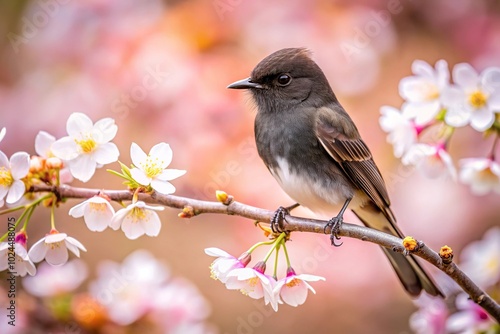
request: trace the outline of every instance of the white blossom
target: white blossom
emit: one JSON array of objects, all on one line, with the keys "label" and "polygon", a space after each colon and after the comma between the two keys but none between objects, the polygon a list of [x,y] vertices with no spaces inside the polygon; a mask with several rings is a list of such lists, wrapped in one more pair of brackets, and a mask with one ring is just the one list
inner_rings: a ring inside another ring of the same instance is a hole
[{"label": "white blossom", "polygon": [[22,179],[28,174],[30,165],[29,156],[26,152],[18,152],[13,154],[9,160],[5,154],[0,150],[0,208],[4,203],[4,199],[6,196],[6,203],[11,204],[17,202],[24,194],[26,189]]},{"label": "white blossom", "polygon": [[102,165],[117,161],[119,154],[116,144],[109,142],[116,136],[117,128],[112,118],[105,118],[98,121],[94,124],[89,117],[82,113],[72,113],[67,122],[67,128],[68,136],[61,138],[51,145],[53,155],[59,158],[66,161],[69,166],[72,175],[76,178],[84,182],[88,181],[95,173],[95,169],[101,167]]},{"label": "white blossom", "polygon": [[44,258],[50,265],[61,265],[67,262],[69,257],[68,250],[75,254],[76,256],[80,257],[80,250],[86,251],[86,248],[77,240],[69,236],[65,233],[60,233],[53,229],[49,234],[35,243],[28,252],[29,257],[36,263],[42,261]]},{"label": "white blossom", "polygon": [[424,61],[419,60],[415,60],[412,65],[412,71],[415,76],[406,77],[401,80],[399,86],[400,95],[407,101],[407,115],[414,119],[417,125],[424,125],[432,121],[438,115],[442,108],[441,97],[442,92],[449,86],[449,74],[448,65],[445,60],[440,60],[436,62],[435,68]]},{"label": "white blossom", "polygon": [[447,88],[443,93],[443,102],[447,109],[445,117],[445,122],[449,125],[455,127],[461,127],[469,124],[476,130],[482,132],[491,127],[495,119],[495,113],[500,112],[500,88],[497,82],[490,79],[500,75],[500,68],[491,67],[483,71],[480,76],[472,66],[466,63],[456,64],[453,70],[453,78],[455,85]]},{"label": "white blossom", "polygon": [[88,228],[92,231],[96,231],[100,232],[106,229],[110,224],[112,219],[115,212],[113,208],[108,200],[101,196],[97,195],[92,197],[85,201],[75,206],[70,209],[69,214],[70,215],[76,218],[83,217],[86,224]]},{"label": "white blossom", "polygon": [[111,221],[110,227],[116,230],[121,227],[122,231],[125,233],[126,237],[133,240],[145,234],[149,236],[156,236],[159,234],[161,227],[161,222],[156,211],[160,211],[164,210],[164,207],[158,206],[150,206],[142,201],[138,201],[116,212]]},{"label": "white blossom", "polygon": [[422,143],[419,143],[412,146],[402,158],[402,163],[405,165],[414,165],[426,175],[433,178],[436,178],[443,175],[450,175],[455,181],[456,177],[456,170],[453,164],[451,157],[442,144],[431,145]]},{"label": "white blossom", "polygon": [[460,162],[461,167],[459,175],[459,180],[465,184],[470,185],[472,192],[477,195],[484,195],[493,191],[500,194],[500,164],[488,158],[470,158],[468,159],[462,159]]},{"label": "white blossom", "polygon": [[175,187],[169,182],[168,182],[185,174],[186,170],[168,169],[165,168],[171,163],[173,154],[169,145],[165,143],[160,143],[152,147],[148,155],[135,143],[132,143],[130,153],[132,161],[135,167],[130,170],[130,172],[134,180],[140,184],[146,186],[150,185],[156,191],[163,194],[171,194],[175,192]]}]

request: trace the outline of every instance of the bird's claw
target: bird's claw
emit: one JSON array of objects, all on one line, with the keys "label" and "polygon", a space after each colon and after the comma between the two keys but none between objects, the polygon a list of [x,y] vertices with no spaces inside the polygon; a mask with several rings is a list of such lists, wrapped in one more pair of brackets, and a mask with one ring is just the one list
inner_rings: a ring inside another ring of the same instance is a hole
[{"label": "bird's claw", "polygon": [[332,246],[339,247],[343,244],[343,242],[337,243],[336,242],[336,241],[341,239],[341,238],[338,234],[341,226],[343,222],[343,217],[341,216],[336,216],[329,220],[329,222],[325,225],[324,230],[325,235],[326,233],[327,228],[331,228],[330,236],[331,244]]},{"label": "bird's claw", "polygon": [[270,224],[272,232],[276,234],[280,234],[280,233],[284,232],[283,221],[284,223],[285,217],[285,216],[289,214],[289,210],[286,208],[282,206],[280,206],[275,212]]}]

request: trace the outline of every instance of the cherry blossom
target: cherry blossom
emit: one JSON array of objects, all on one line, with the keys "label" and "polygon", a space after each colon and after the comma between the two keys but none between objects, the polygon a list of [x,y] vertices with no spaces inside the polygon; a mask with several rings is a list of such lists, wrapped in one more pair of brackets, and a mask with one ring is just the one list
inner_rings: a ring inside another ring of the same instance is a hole
[{"label": "cherry blossom", "polygon": [[52,153],[63,160],[67,161],[72,175],[83,182],[87,182],[94,174],[96,169],[105,164],[117,161],[119,154],[116,144],[109,142],[116,136],[117,128],[112,118],[105,118],[98,121],[94,124],[88,116],[82,113],[72,113],[67,122],[67,128],[68,136],[61,138],[52,144]]},{"label": "cherry blossom", "polygon": [[116,212],[111,220],[110,227],[116,230],[121,227],[127,238],[132,239],[136,239],[145,234],[149,236],[156,236],[159,234],[161,227],[161,222],[156,211],[163,211],[165,207],[157,206],[150,206],[142,201],[138,201]]},{"label": "cherry blossom", "polygon": [[22,179],[28,174],[30,166],[29,155],[25,152],[18,152],[13,154],[9,160],[5,154],[0,150],[0,208],[4,203],[4,199],[6,196],[6,203],[11,204],[17,202],[24,194],[26,189]]},{"label": "cherry blossom", "polygon": [[68,250],[75,254],[76,256],[80,257],[80,250],[86,251],[86,248],[77,240],[69,236],[65,233],[59,233],[57,230],[53,229],[46,236],[35,243],[28,252],[29,257],[36,263],[42,261],[44,258],[50,265],[61,265],[67,262],[69,257],[68,254]]},{"label": "cherry blossom", "polygon": [[112,219],[115,212],[113,208],[108,200],[102,196],[97,195],[92,197],[85,201],[75,206],[70,209],[69,214],[70,215],[76,218],[83,217],[86,224],[88,228],[92,231],[96,231],[100,232],[106,229],[110,224]]},{"label": "cherry blossom", "polygon": [[156,191],[163,194],[171,194],[175,192],[175,187],[169,182],[168,182],[185,174],[186,170],[168,169],[165,168],[171,163],[173,154],[169,145],[165,143],[160,143],[152,147],[148,155],[135,143],[132,143],[130,153],[132,161],[135,167],[130,170],[130,172],[134,180],[140,184],[146,186],[150,185]]}]

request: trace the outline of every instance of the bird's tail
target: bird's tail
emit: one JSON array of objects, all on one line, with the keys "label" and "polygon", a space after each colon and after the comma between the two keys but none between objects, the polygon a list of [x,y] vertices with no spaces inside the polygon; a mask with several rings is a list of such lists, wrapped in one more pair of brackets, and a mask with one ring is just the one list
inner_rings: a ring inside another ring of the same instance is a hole
[{"label": "bird's tail", "polygon": [[[417,296],[421,293],[422,289],[431,295],[444,297],[444,295],[436,285],[428,274],[424,270],[417,261],[414,256],[410,255],[406,256],[383,247],[381,248],[387,256],[406,291],[413,296]],[[393,235],[404,239],[404,236],[392,220],[393,215],[385,215],[379,210],[374,210],[370,207],[366,208],[362,207],[353,211],[358,218],[367,226]]]}]

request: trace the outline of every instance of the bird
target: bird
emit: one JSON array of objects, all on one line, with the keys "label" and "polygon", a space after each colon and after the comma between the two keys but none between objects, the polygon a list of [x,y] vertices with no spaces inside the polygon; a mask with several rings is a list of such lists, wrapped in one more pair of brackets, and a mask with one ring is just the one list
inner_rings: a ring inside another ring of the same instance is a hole
[{"label": "bird", "polygon": [[[298,204],[288,207],[281,207],[276,211],[275,218],[282,218],[298,205],[305,207],[316,213],[339,212],[325,226],[325,232],[330,226],[332,245],[339,238],[337,234],[342,223],[345,210],[349,207],[364,225],[404,239],[403,234],[397,225],[395,216],[390,207],[390,199],[382,176],[367,145],[362,139],[357,127],[338,100],[322,70],[312,58],[312,53],[306,48],[285,48],[268,55],[256,65],[248,78],[231,83],[227,88],[249,90],[257,108],[254,126],[255,137],[258,154],[281,187]],[[416,297],[424,290],[432,296],[445,296],[412,255],[406,255],[382,247],[404,288],[410,295]]]}]

